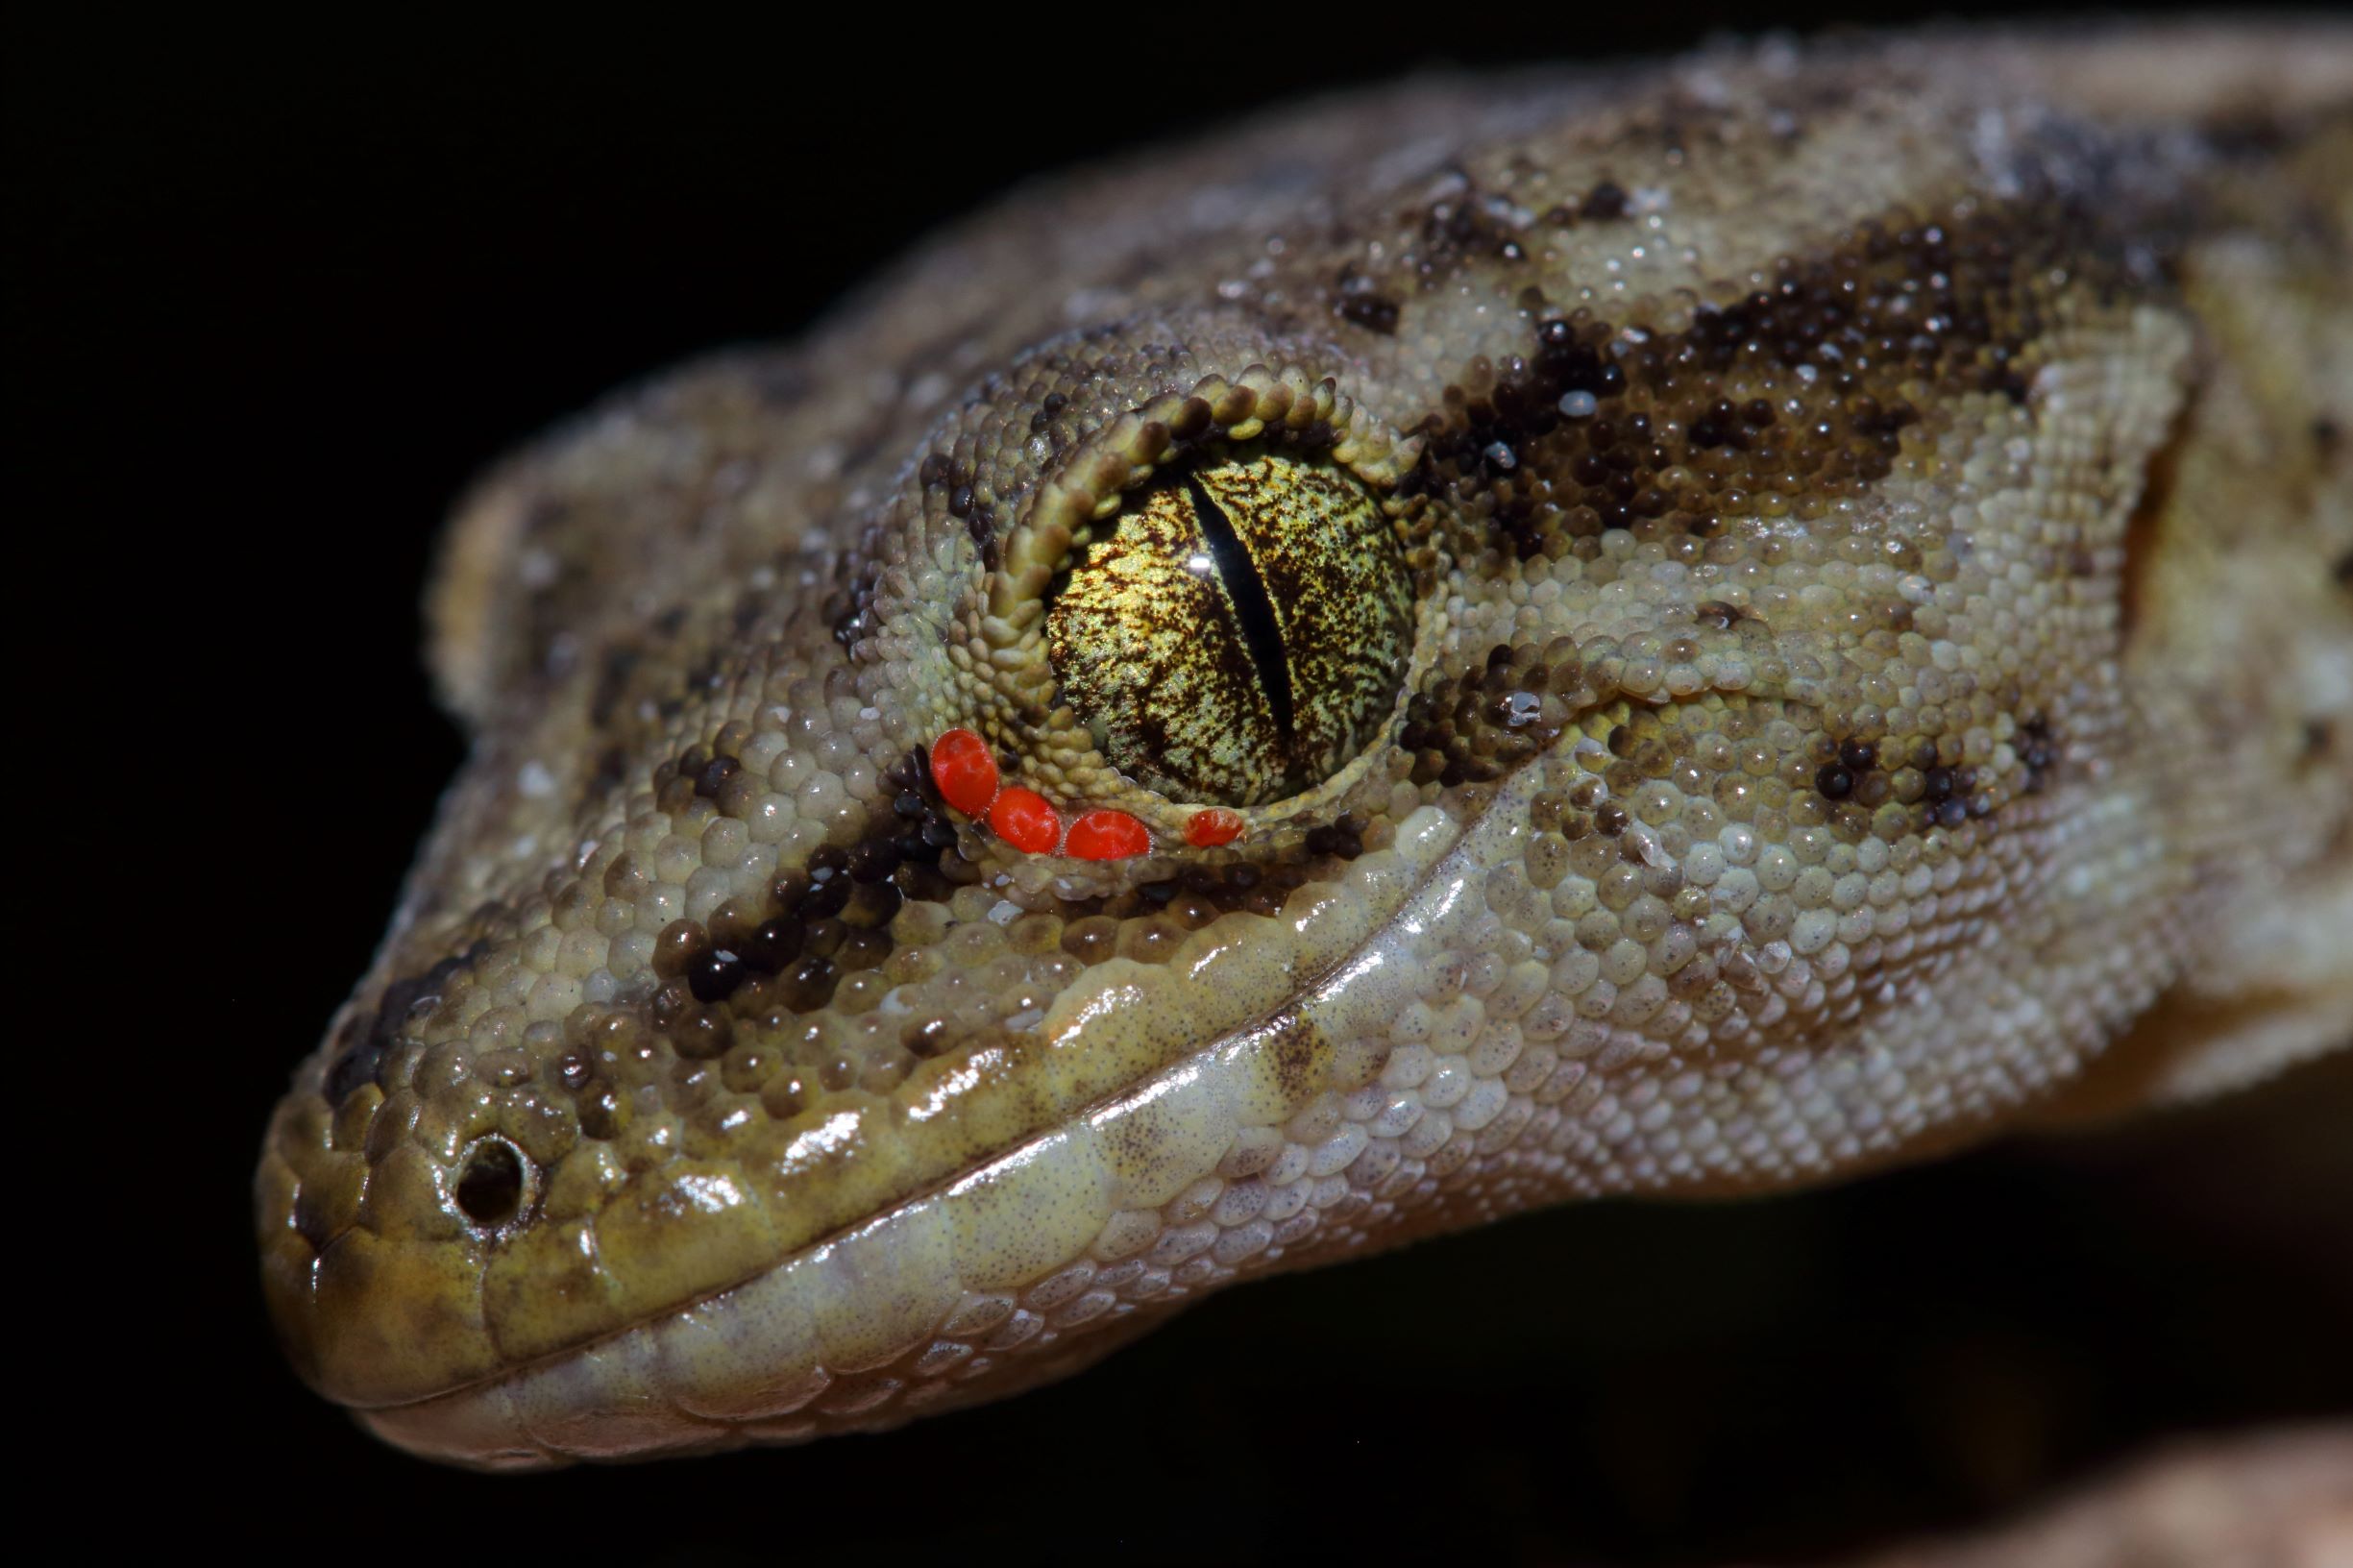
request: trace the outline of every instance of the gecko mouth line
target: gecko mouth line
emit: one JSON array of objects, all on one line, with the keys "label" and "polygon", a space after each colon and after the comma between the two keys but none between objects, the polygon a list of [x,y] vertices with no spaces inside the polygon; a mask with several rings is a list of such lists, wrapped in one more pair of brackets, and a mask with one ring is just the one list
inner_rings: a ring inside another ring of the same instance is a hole
[{"label": "gecko mouth line", "polygon": [[[1039,1129],[1019,1141],[980,1156],[965,1167],[933,1180],[897,1199],[891,1210],[902,1209],[937,1198],[992,1167],[1014,1164],[1074,1122],[1092,1122],[1120,1104],[1151,1094],[1152,1083],[1199,1073],[1202,1064],[1274,1027],[1282,1012],[1289,1012],[1357,968],[1393,923],[1410,919],[1444,872],[1442,856],[1413,882],[1405,904],[1382,928],[1311,976],[1301,976],[1297,996],[1235,1026],[1174,1062],[1164,1065],[1140,1082],[1118,1088],[1077,1109],[1057,1126]],[[761,1275],[778,1271],[888,1220],[891,1209],[851,1221],[804,1244],[792,1254],[751,1274],[617,1327],[595,1338],[497,1369],[470,1382],[383,1405],[355,1406],[355,1409],[390,1411],[414,1409],[527,1375],[539,1368],[589,1353],[600,1344],[630,1334],[655,1319],[684,1313],[736,1292]]]}]

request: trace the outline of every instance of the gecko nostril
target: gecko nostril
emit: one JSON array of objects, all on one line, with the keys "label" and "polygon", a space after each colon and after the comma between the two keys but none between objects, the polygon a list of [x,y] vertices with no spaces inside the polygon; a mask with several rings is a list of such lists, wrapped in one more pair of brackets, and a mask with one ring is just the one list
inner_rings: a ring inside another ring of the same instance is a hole
[{"label": "gecko nostril", "polygon": [[498,1229],[510,1223],[524,1207],[527,1168],[521,1152],[503,1139],[493,1137],[478,1140],[467,1155],[455,1187],[455,1204],[471,1222],[485,1229]]}]

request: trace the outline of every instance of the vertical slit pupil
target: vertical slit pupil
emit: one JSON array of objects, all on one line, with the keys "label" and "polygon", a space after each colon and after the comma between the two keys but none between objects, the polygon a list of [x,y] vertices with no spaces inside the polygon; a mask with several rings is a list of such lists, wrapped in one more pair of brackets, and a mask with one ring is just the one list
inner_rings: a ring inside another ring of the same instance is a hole
[{"label": "vertical slit pupil", "polygon": [[1265,692],[1276,729],[1287,752],[1292,743],[1294,724],[1293,694],[1281,633],[1265,585],[1246,547],[1241,543],[1229,518],[1194,474],[1189,472],[1185,477],[1211,556],[1238,617],[1243,637]]}]

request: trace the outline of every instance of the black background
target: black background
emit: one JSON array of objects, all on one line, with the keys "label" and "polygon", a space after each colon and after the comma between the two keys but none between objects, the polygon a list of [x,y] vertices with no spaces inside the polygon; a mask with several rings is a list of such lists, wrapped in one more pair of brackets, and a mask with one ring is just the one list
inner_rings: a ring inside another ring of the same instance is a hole
[{"label": "black background", "polygon": [[905,243],[1026,175],[1202,127],[1260,103],[1445,61],[1474,64],[1679,48],[1716,29],[1834,21],[1833,10],[1630,7],[1540,30],[1458,8],[1282,29],[1261,18],[1099,14],[1077,24],[1001,11],[961,28],[881,10],[759,32],[412,31],[390,14],[275,28],[12,20],[8,43],[8,351],[23,702],[49,717],[18,750],[42,796],[17,822],[82,908],[15,908],[74,1020],[32,1043],[101,1065],[103,1113],[48,1126],[75,1176],[55,1248],[15,1254],[18,1289],[68,1335],[57,1360],[56,1444],[121,1505],[69,1513],[94,1548],[145,1538],[360,1560],[457,1549],[487,1564],[592,1551],[610,1562],[747,1562],[827,1556],[1248,1558],[1283,1551],[1651,1562],[1832,1551],[2026,1502],[2163,1435],[2353,1409],[2341,1226],[2353,1181],[2353,1075],[2341,1069],[2122,1134],[2008,1148],[1793,1201],[1722,1208],[1588,1207],[1215,1299],[1074,1384],[882,1437],[634,1469],[499,1482],[432,1468],[384,1449],[300,1386],[276,1357],[256,1287],[246,1185],[268,1106],[368,957],[461,739],[431,706],[417,657],[416,597],[436,518],[480,464],[618,382],[714,343],[788,334]]}]

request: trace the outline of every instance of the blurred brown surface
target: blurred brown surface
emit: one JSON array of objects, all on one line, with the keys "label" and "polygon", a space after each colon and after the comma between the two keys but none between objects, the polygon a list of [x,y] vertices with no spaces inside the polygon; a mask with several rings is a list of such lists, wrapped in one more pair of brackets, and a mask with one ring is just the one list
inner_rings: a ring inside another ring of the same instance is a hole
[{"label": "blurred brown surface", "polygon": [[1979,1533],[1902,1548],[1858,1559],[1851,1568],[2345,1568],[2353,1563],[2353,1424],[2180,1444],[2113,1474],[2021,1520]]}]

